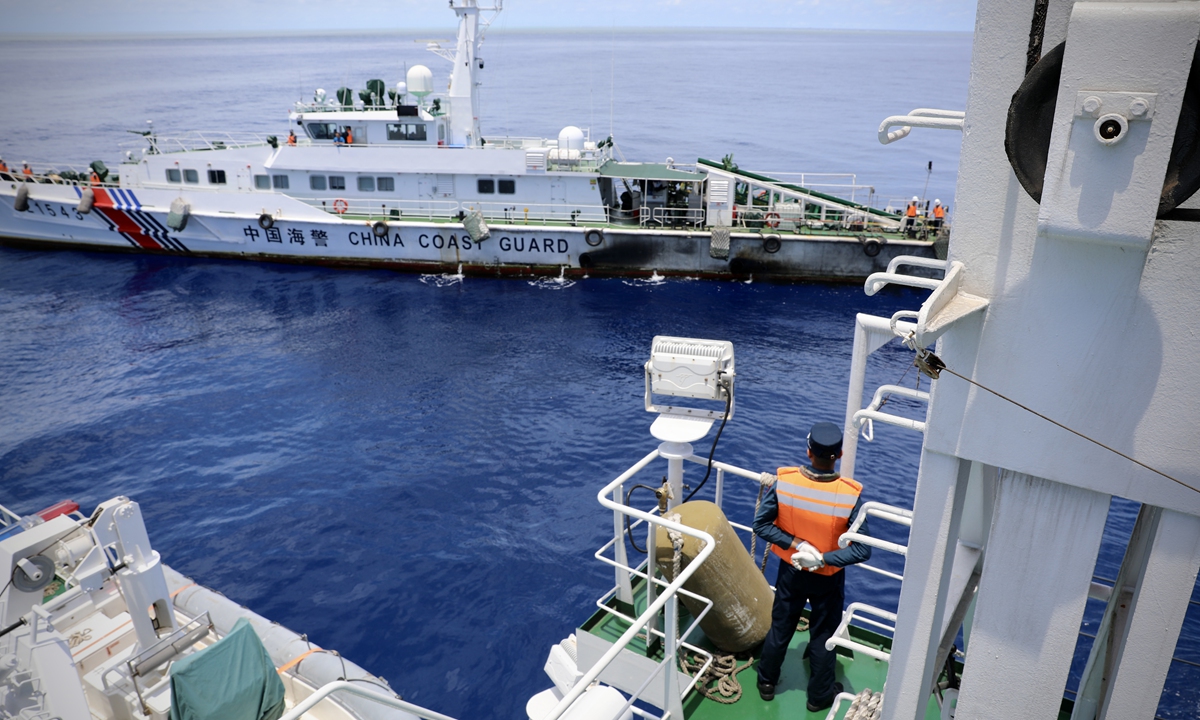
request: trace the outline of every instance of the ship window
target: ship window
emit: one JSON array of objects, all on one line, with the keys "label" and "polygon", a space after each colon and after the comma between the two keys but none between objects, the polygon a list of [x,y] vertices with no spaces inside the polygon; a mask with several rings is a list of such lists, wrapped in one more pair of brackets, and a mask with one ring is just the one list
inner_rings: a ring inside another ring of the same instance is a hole
[{"label": "ship window", "polygon": [[210,184],[226,184],[226,174],[224,170],[213,170],[211,169],[207,171],[209,185]]},{"label": "ship window", "polygon": [[168,182],[175,183],[181,183],[181,173],[179,169],[175,168],[171,169],[166,169],[166,178]]},{"label": "ship window", "polygon": [[502,179],[498,181],[498,189],[500,194],[515,194],[515,180],[509,179]]},{"label": "ship window", "polygon": [[426,141],[427,137],[426,132],[426,125],[422,123],[391,123],[387,124],[388,141]]},{"label": "ship window", "polygon": [[345,178],[344,176],[329,176],[329,190],[346,190]]},{"label": "ship window", "polygon": [[289,180],[287,175],[272,175],[272,182],[274,189],[289,189]]},{"label": "ship window", "polygon": [[329,140],[334,138],[337,130],[337,125],[333,123],[307,123],[306,129],[310,137],[317,140]]},{"label": "ship window", "polygon": [[322,191],[327,190],[326,177],[322,175],[314,175],[310,177],[310,189],[313,190]]},{"label": "ship window", "polygon": [[357,183],[358,191],[363,192],[373,192],[375,189],[375,185],[374,178],[370,176],[359,176],[357,179]]},{"label": "ship window", "polygon": [[199,184],[199,178],[198,171],[193,169],[184,169],[183,172],[184,182],[191,184]]},{"label": "ship window", "polygon": [[270,178],[266,175],[254,175],[254,184],[256,189],[263,190],[269,190],[271,187]]},{"label": "ship window", "polygon": [[495,181],[492,179],[479,179],[477,182],[478,193],[483,194],[493,194],[495,191]]},{"label": "ship window", "polygon": [[377,189],[381,192],[394,192],[394,178],[390,177],[376,177]]}]

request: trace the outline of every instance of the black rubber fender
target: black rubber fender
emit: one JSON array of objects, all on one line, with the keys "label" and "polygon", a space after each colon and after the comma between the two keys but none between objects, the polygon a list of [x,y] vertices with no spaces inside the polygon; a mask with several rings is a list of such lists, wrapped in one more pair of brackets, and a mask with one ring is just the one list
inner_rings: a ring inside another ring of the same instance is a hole
[{"label": "black rubber fender", "polygon": [[376,221],[372,226],[372,234],[377,238],[383,238],[389,236],[389,227],[387,223],[383,221]]},{"label": "black rubber fender", "polygon": [[780,250],[782,245],[780,237],[776,235],[771,234],[764,236],[762,243],[763,249],[767,254],[775,254]]},{"label": "black rubber fender", "polygon": [[274,218],[268,213],[264,213],[259,216],[258,221],[259,226],[264,230],[272,228],[274,224]]},{"label": "black rubber fender", "polygon": [[880,239],[873,237],[869,237],[862,240],[863,250],[864,254],[870,257],[875,257],[879,255],[883,244]]},{"label": "black rubber fender", "polygon": [[604,234],[602,230],[598,228],[591,228],[585,232],[585,242],[592,247],[598,247],[604,242]]}]

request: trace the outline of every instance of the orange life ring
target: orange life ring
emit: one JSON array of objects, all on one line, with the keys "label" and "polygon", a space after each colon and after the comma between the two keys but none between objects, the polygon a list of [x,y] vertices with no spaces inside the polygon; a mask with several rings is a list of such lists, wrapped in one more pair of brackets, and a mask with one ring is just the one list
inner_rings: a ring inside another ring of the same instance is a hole
[{"label": "orange life ring", "polygon": [[780,215],[775,212],[767,212],[764,217],[764,224],[768,227],[773,228],[778,228],[780,221]]},{"label": "orange life ring", "polygon": [[334,200],[333,206],[336,213],[341,214],[345,214],[348,209],[348,205],[347,201],[341,198],[339,198]]}]

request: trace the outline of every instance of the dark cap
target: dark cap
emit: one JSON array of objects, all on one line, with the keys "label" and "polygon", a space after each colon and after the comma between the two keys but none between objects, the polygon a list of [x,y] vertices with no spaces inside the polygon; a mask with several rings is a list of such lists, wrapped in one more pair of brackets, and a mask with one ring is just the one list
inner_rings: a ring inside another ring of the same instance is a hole
[{"label": "dark cap", "polygon": [[811,427],[808,436],[808,448],[816,457],[826,459],[834,459],[842,450],[843,435],[839,427],[829,422],[818,422]]}]

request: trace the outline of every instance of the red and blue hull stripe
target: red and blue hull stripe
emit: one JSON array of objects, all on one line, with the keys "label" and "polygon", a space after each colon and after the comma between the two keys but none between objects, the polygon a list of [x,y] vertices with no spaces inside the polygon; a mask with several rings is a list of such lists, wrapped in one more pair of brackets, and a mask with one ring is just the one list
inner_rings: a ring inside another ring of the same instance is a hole
[{"label": "red and blue hull stripe", "polygon": [[[183,252],[189,252],[187,247],[177,238],[170,237],[169,230],[150,213],[142,209],[141,204],[131,190],[114,188],[92,188],[95,198],[93,209],[105,222],[111,231],[117,232],[134,248]],[[76,193],[81,196],[83,191],[77,186]]]}]

